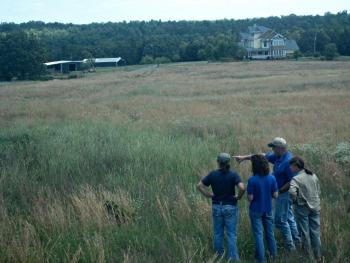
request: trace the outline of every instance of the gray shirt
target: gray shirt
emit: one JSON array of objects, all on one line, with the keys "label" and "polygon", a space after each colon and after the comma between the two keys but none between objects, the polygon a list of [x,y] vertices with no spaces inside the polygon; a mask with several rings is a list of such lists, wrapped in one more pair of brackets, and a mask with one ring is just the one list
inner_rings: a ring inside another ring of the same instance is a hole
[{"label": "gray shirt", "polygon": [[289,192],[293,200],[299,205],[307,205],[311,209],[315,211],[320,211],[321,207],[320,206],[320,187],[318,178],[315,174],[311,175],[307,174],[303,169],[296,176],[295,175],[291,181]]}]

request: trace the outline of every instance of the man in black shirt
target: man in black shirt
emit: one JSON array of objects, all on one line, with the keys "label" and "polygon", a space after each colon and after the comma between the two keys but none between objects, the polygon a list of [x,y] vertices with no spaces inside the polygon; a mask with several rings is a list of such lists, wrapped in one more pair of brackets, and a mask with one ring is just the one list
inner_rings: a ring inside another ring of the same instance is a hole
[{"label": "man in black shirt", "polygon": [[[237,230],[238,212],[237,201],[241,199],[245,191],[245,187],[241,180],[240,176],[235,172],[230,170],[230,162],[231,158],[229,154],[225,153],[220,153],[217,159],[219,169],[211,172],[201,180],[197,186],[198,189],[204,196],[212,199],[212,211],[214,240],[214,248],[217,254],[221,257],[224,253],[223,239],[225,227],[228,241],[228,257],[230,260],[239,261],[239,256],[236,243],[237,239]],[[236,195],[235,188],[238,187],[239,189],[238,195]],[[212,193],[208,190],[209,185],[211,187]]]}]

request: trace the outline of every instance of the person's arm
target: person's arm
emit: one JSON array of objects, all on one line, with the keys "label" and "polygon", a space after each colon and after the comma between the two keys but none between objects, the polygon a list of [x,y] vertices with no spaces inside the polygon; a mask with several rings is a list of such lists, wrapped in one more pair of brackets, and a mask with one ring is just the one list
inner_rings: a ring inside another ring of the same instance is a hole
[{"label": "person's arm", "polygon": [[287,192],[290,188],[290,182],[288,182],[282,186],[279,190],[278,192],[281,194]]},{"label": "person's arm", "polygon": [[277,157],[275,153],[271,152],[268,152],[264,154],[264,155],[269,162],[273,164],[275,164]]},{"label": "person's arm", "polygon": [[276,199],[278,198],[278,191],[277,191],[273,193],[273,198]]},{"label": "person's arm", "polygon": [[278,198],[278,188],[276,179],[273,177],[272,176],[273,181],[272,188],[272,197],[276,199]]},{"label": "person's arm", "polygon": [[294,176],[294,175],[289,166],[288,164],[284,169],[285,174],[286,173],[288,180],[288,182],[282,186],[279,190],[279,193],[284,193],[288,191],[290,187],[290,182]]},{"label": "person's arm", "polygon": [[243,196],[245,192],[245,187],[243,183],[241,181],[237,186],[239,190],[237,197],[236,195],[237,200],[240,200]]},{"label": "person's arm", "polygon": [[254,185],[252,180],[250,179],[248,180],[247,191],[247,198],[249,202],[252,202],[254,199]]},{"label": "person's arm", "polygon": [[213,193],[210,192],[208,188],[208,187],[203,184],[202,180],[197,184],[197,188],[201,193],[202,195],[208,198],[212,198],[214,196]]},{"label": "person's arm", "polygon": [[240,163],[247,160],[251,160],[252,155],[236,155],[238,156],[233,156],[234,159],[239,163]]},{"label": "person's arm", "polygon": [[322,195],[321,194],[321,190],[320,185],[318,178],[317,179],[317,184],[318,196]]},{"label": "person's arm", "polygon": [[290,184],[289,192],[290,196],[293,201],[294,202],[297,198],[298,186],[295,180],[293,178]]},{"label": "person's arm", "polygon": [[[231,156],[239,163],[240,163],[247,160],[251,160],[251,157],[255,154],[250,154],[252,155],[241,155]],[[260,153],[266,157],[268,157],[268,153]]]},{"label": "person's arm", "polygon": [[252,194],[248,194],[247,197],[248,197],[248,201],[251,202],[254,200],[254,195]]}]

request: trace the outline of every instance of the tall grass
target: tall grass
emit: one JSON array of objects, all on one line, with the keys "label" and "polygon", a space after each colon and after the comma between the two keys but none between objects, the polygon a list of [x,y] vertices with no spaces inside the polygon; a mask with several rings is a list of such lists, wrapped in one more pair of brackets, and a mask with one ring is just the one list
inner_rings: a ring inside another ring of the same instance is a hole
[{"label": "tall grass", "polygon": [[[277,135],[284,136],[291,142],[293,153],[304,156],[309,167],[317,173],[321,181],[322,193],[321,233],[326,262],[347,262],[350,257],[350,228],[344,195],[350,190],[349,159],[349,78],[344,69],[349,64],[268,64],[233,64],[171,65],[147,72],[147,68],[102,73],[85,79],[38,83],[34,82],[11,84],[1,87],[0,122],[0,262],[225,262],[215,257],[212,250],[210,202],[196,191],[195,186],[201,177],[216,166],[215,157],[218,152],[225,151],[233,154],[266,151],[266,141]],[[238,244],[243,262],[253,262],[254,247],[247,212],[247,202],[243,199],[240,203]],[[238,170],[245,182],[250,174],[250,163],[238,164],[232,163],[233,169]],[[286,255],[281,248],[278,262],[300,262],[298,255]],[[328,74],[332,78],[338,75],[338,82],[332,83],[332,91],[328,90],[324,81]],[[106,208],[106,202],[115,206],[112,215]],[[294,75],[289,77],[282,69],[289,69]],[[302,80],[297,74],[304,74]]]},{"label": "tall grass", "polygon": [[[103,123],[83,122],[77,123],[54,125],[49,127],[18,127],[1,131],[1,250],[0,257],[1,261],[32,262],[48,261],[52,262],[73,261],[94,262],[115,261],[136,262],[150,261],[154,262],[211,261],[211,237],[210,204],[196,193],[194,185],[206,171],[215,167],[214,156],[220,149],[217,143],[217,139],[225,140],[227,149],[234,146],[238,152],[237,143],[221,134],[203,138],[200,132],[194,132],[190,129],[174,135],[173,129],[160,133],[153,129],[144,130]],[[336,189],[340,186],[344,188],[345,177],[340,182],[330,179],[335,163],[329,169],[316,163],[315,167],[320,167],[321,180],[332,189],[323,199],[322,233],[326,255],[340,263],[348,254],[347,246],[350,236],[346,220],[345,205]],[[243,259],[251,260],[253,248],[245,203],[243,200],[241,207],[239,244]],[[105,201],[112,201],[117,204],[130,215],[126,223],[120,224],[108,215],[104,206]],[[326,153],[316,158],[331,159]],[[316,160],[309,156],[309,160]]]}]

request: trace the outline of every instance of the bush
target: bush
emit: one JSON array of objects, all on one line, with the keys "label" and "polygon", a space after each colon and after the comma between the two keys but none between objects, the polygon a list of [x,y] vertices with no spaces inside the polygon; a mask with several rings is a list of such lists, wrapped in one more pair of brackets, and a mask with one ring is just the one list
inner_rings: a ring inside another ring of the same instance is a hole
[{"label": "bush", "polygon": [[171,63],[171,60],[169,58],[165,57],[157,57],[156,59],[155,57],[154,63],[157,64],[162,64]]},{"label": "bush", "polygon": [[336,162],[337,162],[345,166],[349,166],[350,164],[350,143],[348,142],[342,142],[337,145],[335,150],[334,153],[333,152]]},{"label": "bush", "polygon": [[324,54],[326,59],[328,60],[332,60],[336,57],[338,56],[338,52],[336,44],[332,43],[331,44],[327,44],[325,47],[325,50]]},{"label": "bush", "polygon": [[302,54],[299,50],[295,50],[297,51],[294,51],[293,56],[294,59],[298,60],[300,56],[301,58]]},{"label": "bush", "polygon": [[147,55],[145,56],[141,59],[140,64],[153,64],[154,62],[154,60],[152,56]]}]

